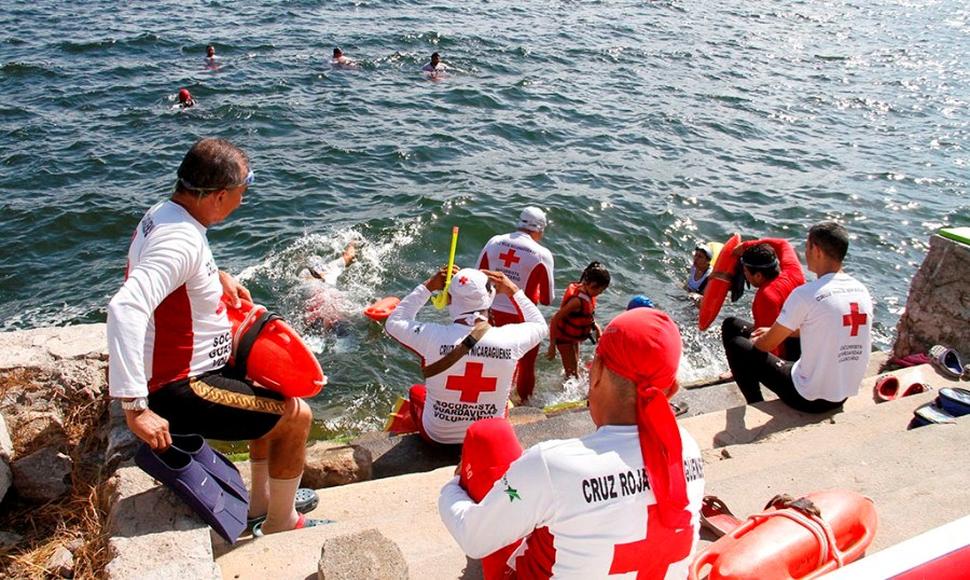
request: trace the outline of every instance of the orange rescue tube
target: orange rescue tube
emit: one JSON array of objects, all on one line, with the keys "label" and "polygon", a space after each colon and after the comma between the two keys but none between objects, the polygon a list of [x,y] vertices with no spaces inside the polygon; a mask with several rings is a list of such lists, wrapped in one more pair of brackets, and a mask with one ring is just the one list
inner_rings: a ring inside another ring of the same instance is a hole
[{"label": "orange rescue tube", "polygon": [[[828,524],[834,544],[831,550],[825,529],[817,521],[792,508],[770,510],[751,516],[737,528],[710,545],[693,560],[689,572],[689,580],[701,579],[700,571],[709,565],[708,580],[752,580],[756,579],[789,580],[804,580],[818,577],[862,557],[873,539],[877,528],[878,518],[872,501],[856,492],[845,490],[830,490],[810,494],[806,497],[818,507],[823,520]],[[808,527],[795,520],[808,521]]]},{"label": "orange rescue tube", "polygon": [[373,320],[378,321],[383,321],[392,313],[400,302],[399,298],[393,296],[389,296],[379,300],[367,307],[364,311],[364,315]]},{"label": "orange rescue tube", "polygon": [[232,348],[229,363],[253,382],[289,397],[312,397],[319,393],[328,381],[318,361],[297,332],[281,318],[267,311],[265,307],[242,299],[240,308],[235,308],[223,297],[229,319],[233,328]]},{"label": "orange rescue tube", "polygon": [[698,328],[703,331],[707,329],[716,318],[731,287],[733,277],[739,261],[737,257],[733,256],[733,251],[741,242],[741,235],[736,233],[724,244],[719,253],[711,273],[700,304]]}]

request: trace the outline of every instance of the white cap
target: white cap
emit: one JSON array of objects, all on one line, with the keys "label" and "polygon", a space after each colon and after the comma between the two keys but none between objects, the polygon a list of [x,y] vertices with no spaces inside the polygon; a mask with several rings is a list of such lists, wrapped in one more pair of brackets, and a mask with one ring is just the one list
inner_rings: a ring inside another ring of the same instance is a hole
[{"label": "white cap", "polygon": [[518,229],[534,232],[543,232],[548,222],[545,214],[541,209],[531,206],[523,210],[521,214],[517,225]]},{"label": "white cap", "polygon": [[470,314],[486,310],[490,308],[495,294],[495,290],[484,273],[476,269],[466,268],[458,271],[452,278],[449,290],[451,301],[449,305],[449,313],[452,320],[458,319]]}]

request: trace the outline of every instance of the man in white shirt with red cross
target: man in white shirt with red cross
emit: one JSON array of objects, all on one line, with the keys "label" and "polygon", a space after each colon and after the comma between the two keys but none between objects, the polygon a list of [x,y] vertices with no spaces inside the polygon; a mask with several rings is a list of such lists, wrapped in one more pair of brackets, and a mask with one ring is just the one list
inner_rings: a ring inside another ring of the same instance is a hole
[{"label": "man in white shirt with red cross", "polygon": [[210,138],[196,142],[180,163],[174,194],[150,208],[140,221],[131,240],[125,282],[109,303],[107,317],[107,336],[109,352],[109,394],[120,399],[130,431],[155,450],[166,450],[172,443],[171,434],[199,434],[209,439],[250,441],[251,484],[249,516],[264,534],[323,524],[322,520],[306,519],[300,512],[314,508],[318,502],[312,490],[303,490],[301,504],[295,501],[304,465],[304,449],[312,419],[308,404],[235,377],[227,365],[232,346],[232,329],[221,297],[226,294],[233,303],[251,298],[249,292],[226,273],[217,269],[206,236],[207,228],[228,218],[241,204],[243,195],[254,180],[247,155],[226,140]]},{"label": "man in white shirt with red cross", "polygon": [[[494,236],[486,244],[478,257],[478,268],[485,270],[494,270],[504,274],[523,291],[526,297],[534,304],[550,305],[555,296],[554,275],[554,262],[551,252],[540,244],[548,221],[544,212],[537,207],[528,207],[521,213],[516,232]],[[516,390],[520,401],[524,402],[532,395],[535,385],[535,363],[538,353],[538,345],[520,359],[516,372]],[[490,314],[494,326],[520,323],[524,320],[510,299],[499,294],[493,303]]]},{"label": "man in white shirt with red cross", "polygon": [[[871,329],[873,321],[872,301],[868,290],[862,283],[843,271],[843,263],[849,247],[849,237],[845,227],[835,222],[821,222],[809,230],[806,246],[807,268],[817,275],[817,280],[798,286],[787,298],[775,323],[769,328],[755,329],[749,338],[738,336],[725,341],[727,357],[736,382],[749,403],[763,400],[759,383],[776,393],[783,402],[800,411],[811,413],[823,413],[840,408],[848,397],[856,395],[868,365],[871,349]],[[790,363],[770,354],[783,340],[797,333],[801,338],[801,358]]]},{"label": "man in white shirt with red cross", "polygon": [[[448,290],[450,325],[416,321],[415,317],[434,292],[443,290],[446,272],[442,270],[417,287],[401,301],[385,323],[386,332],[420,357],[426,384],[412,387],[409,396],[412,416],[423,438],[440,444],[461,444],[467,429],[477,419],[505,416],[516,362],[526,353],[538,345],[548,334],[548,327],[540,311],[509,278],[499,272],[462,269],[455,272]],[[497,293],[510,299],[521,314],[523,322],[496,328],[487,326],[487,313]],[[477,337],[472,332],[484,332]]]},{"label": "man in white shirt with red cross", "polygon": [[681,335],[670,317],[657,309],[638,308],[620,314],[604,330],[590,371],[589,410],[597,431],[583,438],[542,442],[523,453],[507,421],[483,420],[469,428],[457,476],[442,488],[438,511],[445,525],[468,556],[482,559],[485,580],[504,578],[605,578],[617,575],[627,578],[684,578],[698,538],[699,511],[703,495],[703,464],[697,443],[676,422],[667,399],[677,392],[676,374],[681,352]]}]

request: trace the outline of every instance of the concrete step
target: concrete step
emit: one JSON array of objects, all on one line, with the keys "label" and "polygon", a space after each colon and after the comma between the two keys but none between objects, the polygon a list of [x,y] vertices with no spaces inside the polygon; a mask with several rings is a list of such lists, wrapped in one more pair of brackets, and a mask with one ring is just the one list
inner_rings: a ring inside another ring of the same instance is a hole
[{"label": "concrete step", "polygon": [[[964,514],[970,491],[957,482],[967,481],[967,469],[954,460],[970,434],[970,420],[962,419],[959,425],[936,426],[906,432],[913,408],[937,396],[932,392],[878,405],[862,400],[846,405],[846,412],[807,419],[776,401],[684,420],[690,432],[709,423],[723,427],[729,415],[739,415],[737,425],[752,426],[751,415],[768,421],[741,438],[737,429],[726,429],[738,443],[719,446],[712,436],[705,452],[707,493],[721,496],[739,515],[754,512],[776,493],[802,494],[832,486],[853,489],[874,498],[887,529],[877,537],[877,548],[887,546]],[[476,578],[480,568],[468,562],[438,519],[436,503],[440,488],[453,476],[453,466],[322,490],[321,505],[313,515],[338,520],[339,524],[242,542],[235,547],[216,546],[217,560],[225,578],[256,578],[289,570],[281,577],[306,578],[315,572],[323,541],[367,529],[377,529],[399,547],[407,560],[412,578],[427,577],[427,570],[436,570],[435,577]],[[588,413],[570,413],[542,422],[516,426],[526,446],[540,440],[590,432]],[[898,372],[902,382],[922,380],[938,386],[948,383],[929,369],[919,367]],[[906,527],[910,518],[915,518],[913,527]],[[921,508],[909,507],[914,500]]]}]

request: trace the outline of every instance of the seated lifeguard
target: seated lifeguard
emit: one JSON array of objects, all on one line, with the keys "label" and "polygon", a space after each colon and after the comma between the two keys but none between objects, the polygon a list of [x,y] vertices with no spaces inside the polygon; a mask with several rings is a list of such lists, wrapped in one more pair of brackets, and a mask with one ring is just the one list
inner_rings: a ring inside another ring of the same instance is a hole
[{"label": "seated lifeguard", "polygon": [[[759,383],[764,385],[788,405],[803,412],[822,413],[839,408],[849,396],[856,395],[868,365],[871,347],[872,303],[867,287],[843,271],[843,262],[848,250],[849,238],[845,228],[836,222],[824,222],[815,225],[809,230],[805,252],[808,269],[817,275],[817,280],[799,286],[790,293],[772,326],[753,329],[734,317],[726,319],[722,328],[722,336],[729,365],[740,390],[749,404],[763,401]],[[801,356],[794,362],[784,361],[771,353],[788,338],[797,334],[801,337]]]},{"label": "seated lifeguard", "polygon": [[667,314],[653,308],[636,308],[618,315],[604,330],[590,371],[589,410],[597,431],[583,438],[542,442],[523,453],[507,421],[484,420],[469,428],[457,477],[443,487],[439,500],[440,517],[463,550],[472,558],[483,558],[484,578],[602,578],[621,574],[639,578],[684,578],[698,537],[699,511],[704,489],[702,459],[696,442],[676,422],[667,400],[677,391],[676,374],[681,352],[680,332]]},{"label": "seated lifeguard", "polygon": [[[437,443],[461,444],[469,426],[478,419],[505,416],[514,370],[519,359],[543,340],[549,334],[546,322],[536,306],[501,272],[462,269],[455,272],[450,285],[448,309],[451,325],[416,321],[414,317],[434,292],[444,288],[446,272],[443,268],[403,299],[386,321],[386,332],[420,357],[426,385],[414,385],[410,391],[410,406],[414,422],[423,438]],[[524,322],[497,327],[488,325],[488,311],[496,292],[507,295],[521,312]]]}]

